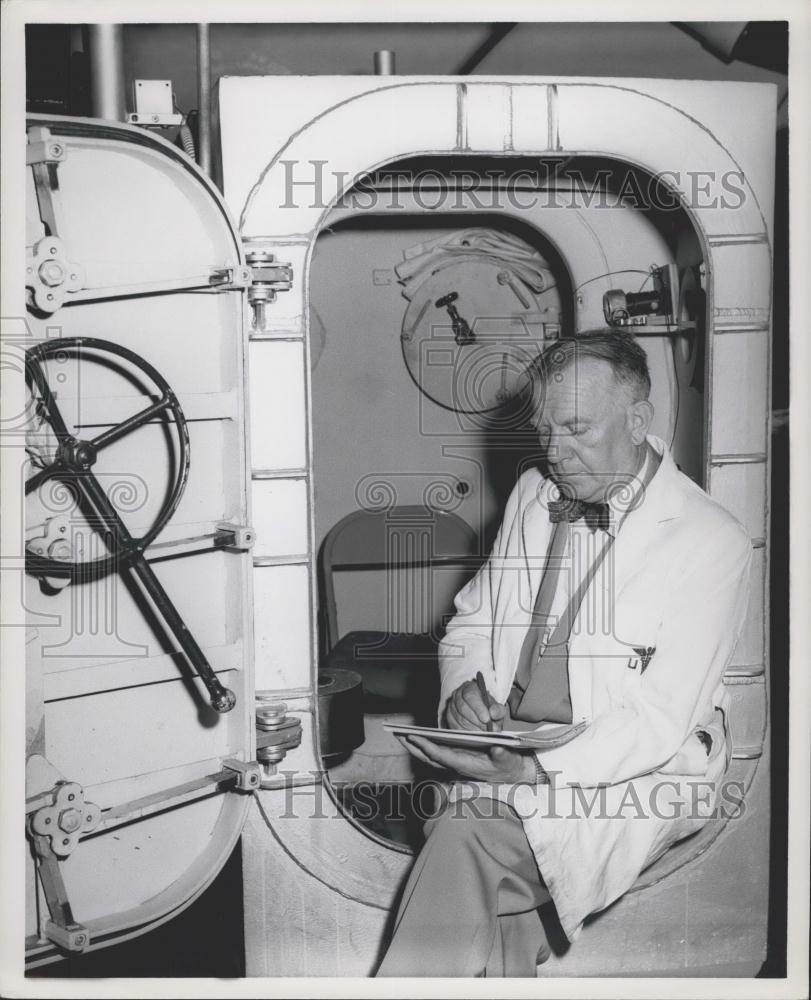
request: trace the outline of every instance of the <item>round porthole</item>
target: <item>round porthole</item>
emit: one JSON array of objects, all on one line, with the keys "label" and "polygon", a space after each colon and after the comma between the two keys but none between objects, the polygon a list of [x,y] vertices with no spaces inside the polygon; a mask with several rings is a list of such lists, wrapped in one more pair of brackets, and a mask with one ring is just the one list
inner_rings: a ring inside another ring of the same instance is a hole
[{"label": "round porthole", "polygon": [[442,407],[464,413],[484,413],[496,410],[514,398],[527,384],[527,369],[542,350],[545,342],[560,335],[560,300],[554,280],[539,254],[526,244],[526,253],[532,269],[520,262],[512,262],[499,255],[471,250],[463,254],[444,253],[437,267],[427,266],[412,292],[407,283],[406,293],[410,300],[402,325],[401,340],[404,359],[412,378],[427,397]]}]

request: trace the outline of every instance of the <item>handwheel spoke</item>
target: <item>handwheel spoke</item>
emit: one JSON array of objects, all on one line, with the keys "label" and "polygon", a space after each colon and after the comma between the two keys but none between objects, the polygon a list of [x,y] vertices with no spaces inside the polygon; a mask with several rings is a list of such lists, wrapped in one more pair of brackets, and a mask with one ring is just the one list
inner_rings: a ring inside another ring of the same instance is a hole
[{"label": "handwheel spoke", "polygon": [[29,371],[39,393],[42,408],[46,418],[58,439],[63,440],[68,438],[71,434],[68,430],[38,359],[34,359],[29,353],[26,357],[26,367]]},{"label": "handwheel spoke", "polygon": [[171,400],[165,396],[157,402],[99,435],[90,442],[94,448],[98,451],[117,441],[146,423],[151,419],[163,412],[171,405]]},{"label": "handwheel spoke", "polygon": [[88,472],[77,477],[77,484],[83,495],[95,508],[103,527],[112,534],[116,544],[131,554],[130,568],[137,577],[152,600],[189,661],[208,690],[213,708],[219,712],[228,712],[233,708],[236,700],[233,692],[223,686],[165,590],[121,519],[118,513],[92,472]]},{"label": "handwheel spoke", "polygon": [[136,547],[136,543],[116,509],[93,473],[89,470],[72,478],[83,499],[95,509],[101,528],[111,535],[116,545],[116,550],[131,551]]},{"label": "handwheel spoke", "polygon": [[58,464],[54,463],[40,470],[28,479],[25,484],[25,495],[27,496],[37,489],[49,479],[56,475],[59,470]]}]

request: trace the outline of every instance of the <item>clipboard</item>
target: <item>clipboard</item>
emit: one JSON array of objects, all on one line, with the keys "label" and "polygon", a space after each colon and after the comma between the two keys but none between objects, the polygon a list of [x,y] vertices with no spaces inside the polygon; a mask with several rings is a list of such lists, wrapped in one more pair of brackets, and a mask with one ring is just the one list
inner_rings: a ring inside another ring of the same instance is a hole
[{"label": "clipboard", "polygon": [[421,736],[441,744],[470,749],[485,749],[492,746],[501,746],[509,749],[542,751],[554,749],[567,743],[585,730],[588,725],[588,721],[582,721],[576,724],[551,726],[536,730],[518,731],[487,732],[482,730],[453,730],[393,723],[383,723],[383,728],[397,736]]}]

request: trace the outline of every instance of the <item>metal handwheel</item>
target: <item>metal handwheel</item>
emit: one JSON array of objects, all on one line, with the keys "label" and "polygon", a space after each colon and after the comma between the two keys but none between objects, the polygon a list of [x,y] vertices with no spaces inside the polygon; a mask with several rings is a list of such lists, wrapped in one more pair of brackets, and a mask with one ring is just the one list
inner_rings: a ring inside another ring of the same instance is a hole
[{"label": "metal handwheel", "polygon": [[[213,708],[219,712],[229,712],[236,702],[235,694],[221,684],[145,557],[145,550],[164,527],[178,506],[188,478],[190,460],[188,427],[181,407],[172,389],[155,368],[129,349],[102,339],[77,337],[46,341],[26,353],[26,379],[40,415],[49,426],[56,439],[55,454],[46,457],[38,456],[40,466],[26,482],[24,492],[28,495],[54,478],[70,490],[89,526],[102,537],[109,553],[99,559],[77,562],[55,558],[26,549],[26,571],[40,577],[68,577],[72,583],[90,582],[114,570],[133,573],[139,580],[208,690]],[[158,399],[131,417],[90,439],[80,439],[69,431],[46,376],[43,362],[53,358],[64,359],[70,357],[109,363],[109,356],[123,359],[151,381],[158,391]],[[133,537],[93,471],[99,452],[156,418],[165,418],[166,423],[174,427],[178,443],[178,458],[168,493],[154,522],[140,538]]]}]

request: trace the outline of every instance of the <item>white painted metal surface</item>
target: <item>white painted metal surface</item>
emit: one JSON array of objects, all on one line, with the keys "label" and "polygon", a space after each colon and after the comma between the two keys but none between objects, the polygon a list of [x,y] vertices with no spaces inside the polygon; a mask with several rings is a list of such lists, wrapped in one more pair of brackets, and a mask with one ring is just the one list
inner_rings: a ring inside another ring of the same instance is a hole
[{"label": "white painted metal surface", "polygon": [[[687,210],[698,252],[688,263],[705,265],[707,301],[702,407],[679,415],[699,430],[699,453],[693,454],[696,478],[743,520],[757,541],[766,537],[767,482],[769,405],[770,242],[773,187],[774,92],[769,86],[635,80],[293,78],[222,79],[220,93],[226,196],[245,237],[261,243],[294,266],[293,286],[273,310],[267,336],[252,345],[252,371],[279,369],[282,343],[301,343],[301,354],[284,369],[286,383],[295,387],[284,410],[295,436],[308,427],[310,266],[315,241],[329,211],[351,180],[399,159],[416,156],[601,157],[661,178]],[[768,791],[767,760],[758,761],[767,734],[764,637],[767,617],[762,586],[767,567],[767,546],[756,570],[748,626],[735,655],[729,679],[736,759],[731,774],[746,786],[747,819],[719,830],[716,826],[671,852],[643,877],[639,888],[587,929],[575,949],[544,967],[544,974],[583,975],[598,962],[600,974],[737,967],[755,973],[765,946]],[[356,830],[351,844],[317,872],[306,859],[335,830],[336,843],[347,834],[341,824],[317,818],[295,826],[300,839],[290,850],[313,878],[304,881],[277,849],[292,828],[276,818],[277,792],[262,792],[260,814],[252,812],[245,848],[248,972],[312,974],[369,971],[374,965],[383,922],[379,911],[391,905],[392,883],[384,884],[374,899],[342,884],[344,877],[368,882],[381,848]],[[653,912],[673,919],[672,934],[656,949],[638,949],[638,969],[616,937],[635,913],[650,934]],[[296,658],[270,665],[262,684],[313,691],[315,664],[299,650]],[[306,895],[307,951],[295,953],[266,943],[289,941],[290,920],[303,931],[303,917],[267,905],[269,887],[287,900]],[[302,456],[299,443],[289,453],[264,455],[256,468],[311,474],[311,453]],[[311,649],[315,649],[313,579],[287,609],[297,623],[311,623]],[[705,177],[736,177],[739,197],[706,199],[701,188]],[[304,744],[289,760],[303,778],[317,762],[317,747]],[[581,234],[564,253],[568,267],[577,268],[578,253],[592,244]],[[265,599],[257,598],[257,622],[265,621],[278,590],[268,585]],[[749,878],[730,881],[730,863],[746,855]],[[404,872],[401,853],[393,852],[391,880]],[[747,480],[745,495],[726,471],[733,467]],[[273,831],[272,839],[256,833],[264,824]]]},{"label": "white painted metal surface", "polygon": [[[35,576],[26,575],[29,781],[27,792],[32,809],[60,778],[81,784],[85,798],[102,809],[102,828],[59,863],[74,920],[89,933],[91,948],[114,943],[173,915],[204,889],[226,861],[241,831],[247,803],[244,795],[202,780],[223,770],[225,759],[253,760],[253,671],[250,552],[211,549],[210,539],[222,524],[249,525],[245,404],[244,290],[209,288],[212,274],[244,266],[240,241],[215,190],[182,153],[141,131],[98,121],[36,119],[31,128],[46,128],[64,151],[49,184],[42,175],[28,184],[28,245],[43,239],[42,200],[50,198],[66,256],[82,277],[61,307],[48,314],[29,311],[27,336],[16,345],[20,352],[59,338],[94,337],[128,348],[157,369],[177,395],[188,422],[190,465],[185,492],[171,520],[146,551],[154,570],[222,682],[236,693],[237,707],[222,716],[211,710],[207,693],[149,603],[117,573],[50,593]],[[60,409],[78,438],[90,438],[146,407],[153,387],[124,362],[101,364],[58,355],[44,365]],[[165,425],[152,421],[100,452],[94,472],[132,534],[142,535],[159,510],[177,454]],[[68,489],[51,480],[26,501],[26,528],[31,534],[57,513],[90,544],[94,541]],[[47,936],[48,908],[28,853],[27,953],[35,965],[62,955]],[[172,541],[201,538],[182,559]],[[116,809],[132,821],[105,830]],[[97,552],[107,551],[96,534]]]}]

